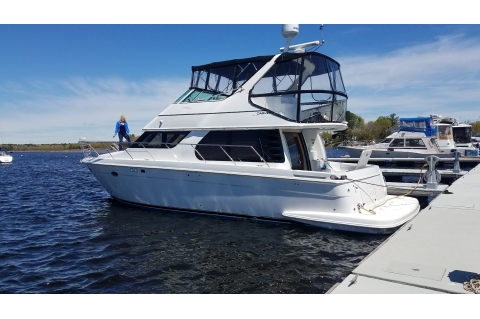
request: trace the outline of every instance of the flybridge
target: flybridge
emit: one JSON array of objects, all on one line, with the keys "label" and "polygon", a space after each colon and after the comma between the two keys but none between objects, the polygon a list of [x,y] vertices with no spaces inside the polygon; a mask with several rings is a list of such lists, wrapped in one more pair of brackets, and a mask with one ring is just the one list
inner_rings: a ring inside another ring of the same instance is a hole
[{"label": "flybridge", "polygon": [[[240,88],[246,89],[249,93],[250,102],[261,109],[268,111],[287,120],[302,123],[317,123],[332,122],[341,123],[345,120],[347,96],[340,70],[340,66],[338,62],[328,56],[315,52],[292,53],[286,52],[280,55],[264,56],[216,62],[199,66],[193,66],[190,87],[175,103],[192,103],[222,101],[233,95]],[[252,77],[258,73],[254,82],[247,84]],[[263,68],[270,62],[275,62],[267,69]]]}]

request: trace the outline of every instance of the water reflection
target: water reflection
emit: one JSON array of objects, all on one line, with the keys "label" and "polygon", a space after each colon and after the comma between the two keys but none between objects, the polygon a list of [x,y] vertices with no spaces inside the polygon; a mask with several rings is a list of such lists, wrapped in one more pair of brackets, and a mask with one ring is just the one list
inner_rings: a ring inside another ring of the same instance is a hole
[{"label": "water reflection", "polygon": [[341,280],[372,250],[384,240],[386,236],[365,235],[326,230],[295,224],[260,221],[252,219],[223,217],[198,214],[152,210],[145,210],[127,207],[115,202],[109,202],[111,206],[108,214],[99,214],[98,223],[103,232],[94,241],[98,243],[109,242],[108,248],[101,253],[118,257],[109,266],[116,273],[121,274],[122,278],[130,278],[125,282],[134,283],[129,287],[124,287],[119,278],[112,287],[105,287],[106,291],[124,289],[129,292],[206,293],[322,293],[329,289],[334,283]]}]

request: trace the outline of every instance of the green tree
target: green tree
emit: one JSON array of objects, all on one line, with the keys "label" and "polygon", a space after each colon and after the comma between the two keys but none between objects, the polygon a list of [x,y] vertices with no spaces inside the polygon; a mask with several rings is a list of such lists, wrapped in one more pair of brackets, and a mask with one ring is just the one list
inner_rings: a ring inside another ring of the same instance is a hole
[{"label": "green tree", "polygon": [[378,117],[376,121],[377,125],[375,128],[376,135],[374,139],[382,139],[389,135],[390,133],[390,129],[393,126],[391,121],[389,117],[381,116],[379,117]]},{"label": "green tree", "polygon": [[354,140],[358,139],[357,134],[358,136],[359,132],[363,130],[365,126],[365,122],[363,118],[350,111],[346,111],[346,120],[348,123],[348,127],[345,131],[341,132],[340,132],[333,137],[337,139],[337,140],[341,138],[343,140]]},{"label": "green tree", "polygon": [[391,122],[392,123],[392,127],[398,125],[399,123],[399,116],[398,116],[394,113],[393,113],[389,115],[388,118]]},{"label": "green tree", "polygon": [[364,123],[365,123],[363,118],[353,113],[354,112],[347,111],[346,114],[346,120],[348,123],[348,128],[354,130],[354,129],[364,125]]},{"label": "green tree", "polygon": [[326,145],[331,144],[333,134],[329,132],[323,132],[320,134],[325,144]]},{"label": "green tree", "polygon": [[480,133],[480,121],[476,121],[476,122],[469,124],[472,125],[472,135],[475,136],[479,131]]}]

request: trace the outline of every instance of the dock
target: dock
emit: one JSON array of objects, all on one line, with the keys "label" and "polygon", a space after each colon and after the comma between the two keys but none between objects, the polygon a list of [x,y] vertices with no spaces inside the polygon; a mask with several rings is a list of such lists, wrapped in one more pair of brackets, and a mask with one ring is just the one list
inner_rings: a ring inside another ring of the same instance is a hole
[{"label": "dock", "polygon": [[[410,184],[405,182],[404,177],[413,177],[410,179],[418,180],[422,173],[422,178],[421,183],[424,183],[423,176],[427,171],[427,169],[401,168],[380,168],[381,171],[387,182],[396,182],[404,184]],[[439,182],[448,185],[452,184],[456,180],[460,177],[466,174],[469,171],[461,170],[457,171],[450,169],[436,169],[436,173],[440,174],[440,178]]]},{"label": "dock", "polygon": [[411,196],[418,197],[422,197],[435,196],[445,192],[449,186],[444,184],[438,184],[435,189],[430,189],[424,184],[410,183],[398,182],[400,183],[392,182],[387,182],[387,193],[390,195],[404,195],[408,193],[410,197]]},{"label": "dock", "polygon": [[[379,165],[386,164],[406,164],[425,163],[425,158],[369,158],[368,163],[373,164]],[[460,164],[465,164],[471,166],[475,166],[480,164],[480,157],[464,157],[459,157]],[[335,162],[356,163],[358,162],[358,158],[344,157],[337,158],[328,158],[329,161]],[[439,158],[439,163],[455,163],[455,157],[448,157],[446,158]]]},{"label": "dock", "polygon": [[[389,168],[380,168],[380,169],[385,177],[390,176],[414,176],[419,177],[422,172],[423,175],[426,171],[426,169],[420,170],[422,169],[411,169]],[[468,171],[462,170],[458,172],[455,172],[451,169],[438,169],[437,171],[439,172],[442,177],[451,178],[458,178],[466,174],[467,172]]]},{"label": "dock", "polygon": [[480,164],[467,173],[460,177],[416,216],[400,228],[371,253],[341,282],[333,286],[327,293],[334,294],[469,294],[480,293],[480,255],[479,251],[480,225],[480,197],[478,193],[480,186]]}]

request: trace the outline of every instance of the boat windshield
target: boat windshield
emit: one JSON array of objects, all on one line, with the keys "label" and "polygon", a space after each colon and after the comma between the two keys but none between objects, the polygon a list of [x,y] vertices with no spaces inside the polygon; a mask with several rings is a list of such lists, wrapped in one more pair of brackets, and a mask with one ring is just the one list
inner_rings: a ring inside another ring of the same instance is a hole
[{"label": "boat windshield", "polygon": [[472,127],[470,126],[454,126],[453,129],[453,135],[455,143],[470,143],[472,134]]},{"label": "boat windshield", "polygon": [[347,102],[347,96],[341,75],[339,63],[328,57],[315,52],[308,52],[304,53],[283,53],[272,67],[255,86],[250,95],[251,102],[260,107],[271,111],[289,120],[305,123],[340,122],[345,121]]},{"label": "boat windshield", "polygon": [[438,138],[441,140],[452,140],[453,138],[452,129],[451,125],[446,125],[438,124]]},{"label": "boat windshield", "polygon": [[216,101],[223,100],[231,95],[255,74],[261,68],[274,57],[272,56],[259,56],[254,58],[231,60],[222,62],[218,62],[200,66],[193,66],[190,87],[182,96],[175,101],[175,103],[186,103],[212,101]]}]

